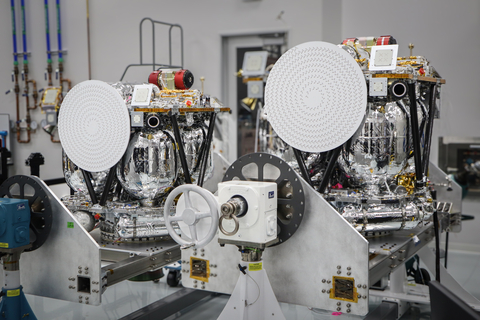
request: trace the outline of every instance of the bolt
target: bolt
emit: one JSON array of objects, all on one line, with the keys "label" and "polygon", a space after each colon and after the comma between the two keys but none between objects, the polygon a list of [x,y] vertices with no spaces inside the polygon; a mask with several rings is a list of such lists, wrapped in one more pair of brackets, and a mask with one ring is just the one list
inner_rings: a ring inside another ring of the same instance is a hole
[{"label": "bolt", "polygon": [[197,285],[192,286],[195,288],[197,288]]},{"label": "bolt", "polygon": [[210,267],[213,267],[213,264],[210,264]]},{"label": "bolt", "polygon": [[341,274],[341,271],[339,270],[338,269],[337,274]]},{"label": "bolt", "polygon": [[368,297],[365,295],[364,294],[362,298],[365,299]]},{"label": "bolt", "polygon": [[82,299],[84,297],[81,295],[79,295],[79,299]]},{"label": "bolt", "polygon": [[205,286],[202,286],[201,289],[205,289]]},{"label": "bolt", "polygon": [[358,294],[357,297],[360,298],[361,298],[361,294]]},{"label": "bolt", "polygon": [[87,304],[89,304],[89,301],[84,302]]},{"label": "bolt", "polygon": [[89,270],[89,268],[87,267],[85,267],[85,270]]},{"label": "bolt", "polygon": [[368,286],[364,284],[363,287],[363,289],[366,289],[367,287]]},{"label": "bolt", "polygon": [[351,272],[347,272],[347,275],[350,276],[351,274]]},{"label": "bolt", "polygon": [[362,286],[363,285],[359,284],[358,283],[357,288],[361,288]]},{"label": "bolt", "polygon": [[322,283],[325,283],[326,281],[326,279],[322,279]]},{"label": "bolt", "polygon": [[327,289],[327,293],[330,294],[331,292],[330,288],[328,291]]},{"label": "bolt", "polygon": [[338,311],[341,311],[341,308],[339,307],[338,306],[336,310]]},{"label": "bolt", "polygon": [[325,293],[327,291],[324,289],[322,289],[322,293]]},{"label": "bolt", "polygon": [[341,302],[337,302],[337,306],[341,306]]},{"label": "bolt", "polygon": [[351,267],[347,267],[347,270],[351,270]]},{"label": "bolt", "polygon": [[202,249],[201,248],[201,252],[204,252],[206,250]]},{"label": "bolt", "polygon": [[78,269],[82,269],[82,267],[80,266],[78,266]]},{"label": "bolt", "polygon": [[346,305],[349,309],[351,306],[351,304],[349,303]]},{"label": "bolt", "polygon": [[217,268],[217,266],[218,265],[214,264],[214,268]]},{"label": "bolt", "polygon": [[349,313],[352,311],[349,309],[346,310],[348,314]]},{"label": "bolt", "polygon": [[339,265],[338,264],[337,269],[341,269],[341,266]]},{"label": "bolt", "polygon": [[85,297],[86,300],[90,300],[89,299],[88,295],[87,297]]},{"label": "bolt", "polygon": [[204,285],[206,283],[202,281],[201,284]]},{"label": "bolt", "polygon": [[85,274],[88,274],[88,271],[85,271]]},{"label": "bolt", "polygon": [[327,284],[330,284],[331,282],[331,280],[327,280]]},{"label": "bolt", "polygon": [[80,270],[77,272],[80,274],[82,274],[82,271]]}]

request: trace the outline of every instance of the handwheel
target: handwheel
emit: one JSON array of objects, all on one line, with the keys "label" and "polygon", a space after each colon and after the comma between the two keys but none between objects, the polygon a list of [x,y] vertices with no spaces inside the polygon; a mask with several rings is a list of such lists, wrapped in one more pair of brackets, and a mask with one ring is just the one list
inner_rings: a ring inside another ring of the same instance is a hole
[{"label": "handwheel", "polygon": [[[169,195],[166,200],[164,208],[164,217],[166,226],[169,233],[173,240],[185,247],[195,246],[197,248],[201,248],[208,244],[214,237],[218,228],[219,213],[218,204],[213,194],[199,186],[190,184],[186,184],[175,188]],[[197,229],[197,224],[200,220],[207,218],[211,218],[211,224],[207,235],[201,239],[199,239]],[[190,193],[195,193],[205,200],[208,205],[209,211],[201,211],[196,209],[192,201]],[[172,222],[184,222],[188,227],[192,238],[190,238],[185,235],[181,237],[175,233]],[[185,208],[179,212],[178,208],[174,216],[170,214],[174,199],[182,193],[185,200]]]}]

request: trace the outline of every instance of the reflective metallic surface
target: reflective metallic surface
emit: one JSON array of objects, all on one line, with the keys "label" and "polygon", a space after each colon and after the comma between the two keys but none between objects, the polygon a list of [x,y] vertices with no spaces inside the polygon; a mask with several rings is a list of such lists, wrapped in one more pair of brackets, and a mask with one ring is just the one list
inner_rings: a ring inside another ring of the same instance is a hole
[{"label": "reflective metallic surface", "polygon": [[359,129],[353,139],[351,145],[345,145],[339,163],[348,175],[358,178],[362,184],[372,185],[375,184],[382,184],[391,179],[402,170],[406,163],[409,149],[408,127],[407,116],[396,103],[392,102],[384,104],[369,104],[368,113],[365,122]]},{"label": "reflective metallic surface", "polygon": [[[83,195],[88,195],[88,190],[86,186],[83,174],[78,166],[75,165],[67,156],[65,152],[63,152],[63,168],[65,180],[69,187]],[[95,172],[91,172],[92,178],[92,185],[94,189],[96,194],[101,194],[104,190],[106,179],[108,175],[108,169],[107,171]],[[113,184],[112,188],[115,186]]]},{"label": "reflective metallic surface", "polygon": [[156,131],[144,129],[134,135],[123,158],[117,166],[117,176],[123,188],[128,194],[137,199],[155,199],[161,196],[167,192],[172,188],[177,176],[177,162],[173,138],[166,131],[158,130]]}]

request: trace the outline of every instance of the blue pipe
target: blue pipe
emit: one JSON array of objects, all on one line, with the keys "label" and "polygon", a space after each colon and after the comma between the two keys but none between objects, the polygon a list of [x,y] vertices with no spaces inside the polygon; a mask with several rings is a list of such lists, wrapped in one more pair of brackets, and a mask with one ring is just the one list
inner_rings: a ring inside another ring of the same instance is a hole
[{"label": "blue pipe", "polygon": [[60,9],[60,0],[56,0],[57,14],[57,30],[58,42],[58,46],[59,62],[63,62],[62,46],[61,41],[61,28]]},{"label": "blue pipe", "polygon": [[26,30],[25,11],[25,5],[24,0],[21,0],[22,16],[22,32],[23,50],[24,64],[28,64],[27,44],[26,35]]},{"label": "blue pipe", "polygon": [[11,5],[12,23],[12,27],[13,43],[14,61],[14,65],[18,65],[17,50],[16,31],[15,9],[15,5],[14,0],[11,0]]},{"label": "blue pipe", "polygon": [[47,54],[47,62],[50,63],[52,62],[51,57],[51,53],[50,39],[49,20],[48,4],[48,0],[45,0],[44,2],[45,10],[45,14],[46,32],[46,36]]}]

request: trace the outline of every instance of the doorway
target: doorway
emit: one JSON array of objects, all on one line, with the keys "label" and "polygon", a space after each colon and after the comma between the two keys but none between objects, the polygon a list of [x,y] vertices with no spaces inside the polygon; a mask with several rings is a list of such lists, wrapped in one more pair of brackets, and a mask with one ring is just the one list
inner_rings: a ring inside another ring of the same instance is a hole
[{"label": "doorway", "polygon": [[231,163],[244,154],[254,152],[255,138],[255,130],[256,110],[249,110],[241,105],[241,100],[247,96],[247,87],[242,78],[237,76],[238,71],[242,68],[244,56],[246,52],[255,51],[268,51],[268,64],[274,63],[287,48],[287,31],[277,31],[279,32],[259,33],[251,34],[229,35],[222,36],[222,100],[226,106],[231,108],[232,114],[223,119],[223,127],[226,128],[224,135],[224,144],[222,147],[225,156]]}]

